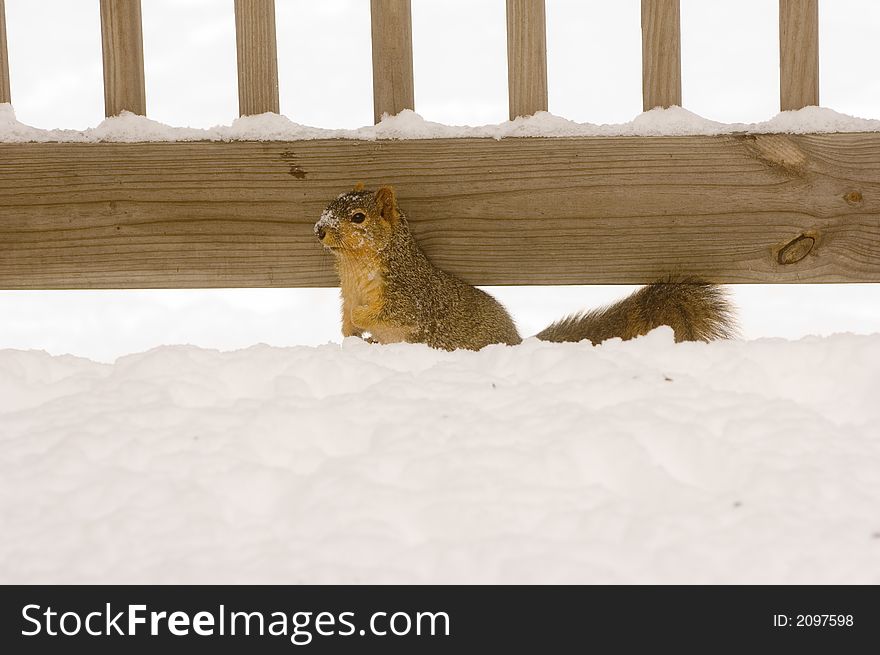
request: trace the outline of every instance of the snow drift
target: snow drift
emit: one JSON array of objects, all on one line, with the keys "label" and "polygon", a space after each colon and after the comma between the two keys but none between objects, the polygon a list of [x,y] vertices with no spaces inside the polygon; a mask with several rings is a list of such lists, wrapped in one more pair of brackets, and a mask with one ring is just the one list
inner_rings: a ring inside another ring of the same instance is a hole
[{"label": "snow drift", "polygon": [[352,338],[340,345],[286,348],[262,346],[231,352],[167,346],[105,364],[33,351],[0,350],[0,583],[396,582],[697,583],[880,583],[880,335],[674,344],[668,328],[630,342],[550,344],[531,339],[516,347],[492,346],[478,352],[441,352],[414,345],[373,346]]},{"label": "snow drift", "polygon": [[680,107],[656,108],[638,115],[630,122],[615,124],[580,123],[546,112],[499,123],[480,126],[452,126],[426,120],[412,110],[405,110],[394,116],[385,115],[378,124],[354,129],[327,129],[301,125],[280,114],[268,113],[237,118],[229,125],[221,125],[206,129],[170,126],[127,111],[103,121],[95,127],[84,130],[57,129],[43,130],[17,121],[12,105],[0,103],[0,142],[143,142],[198,141],[351,139],[356,140],[401,139],[545,137],[646,136],[686,136],[743,133],[783,133],[880,132],[880,120],[849,116],[827,108],[813,106],[794,111],[785,111],[766,121],[755,123],[721,123],[707,119]]}]

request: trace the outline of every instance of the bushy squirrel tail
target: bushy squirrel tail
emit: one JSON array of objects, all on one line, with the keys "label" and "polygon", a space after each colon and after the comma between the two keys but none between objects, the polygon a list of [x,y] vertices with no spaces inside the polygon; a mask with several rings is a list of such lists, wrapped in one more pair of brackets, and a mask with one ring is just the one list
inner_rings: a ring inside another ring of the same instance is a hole
[{"label": "bushy squirrel tail", "polygon": [[676,341],[707,341],[734,337],[736,332],[733,310],[721,287],[694,278],[670,277],[659,282],[645,286],[621,301],[603,308],[571,315],[552,324],[536,335],[538,339],[554,342],[580,341],[586,339],[596,344],[608,339],[617,337],[627,340],[646,333],[659,326],[667,325],[673,328]]}]

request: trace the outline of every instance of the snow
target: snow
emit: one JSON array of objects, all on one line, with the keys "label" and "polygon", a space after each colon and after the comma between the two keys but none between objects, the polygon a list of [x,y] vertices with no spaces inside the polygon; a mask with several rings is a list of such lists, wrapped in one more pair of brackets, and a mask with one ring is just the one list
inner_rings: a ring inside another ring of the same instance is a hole
[{"label": "snow", "polygon": [[171,345],[105,363],[35,351],[0,350],[0,579],[2,583],[457,582],[880,583],[880,340],[880,334],[675,344],[667,327],[630,342],[548,344],[531,339],[516,347],[493,346],[476,353],[435,351],[418,345],[373,346],[356,339],[318,347],[277,348],[261,345],[230,352]]},{"label": "snow", "polygon": [[[238,289],[193,289],[0,291],[0,348],[37,349],[58,355],[69,354],[109,363],[122,356],[169,344],[188,344],[220,350],[238,350],[260,342],[280,346],[320,345],[340,340],[339,288],[242,288]],[[842,284],[750,285],[726,285],[725,290],[736,308],[740,334],[747,339],[771,337],[798,339],[808,335],[828,336],[840,332],[880,333],[880,284]],[[523,335],[534,335],[553,320],[576,311],[616,302],[639,287],[633,285],[481,287],[507,307]]]},{"label": "snow", "polygon": [[97,126],[86,130],[40,129],[18,122],[11,104],[0,104],[0,142],[117,142],[274,140],[348,139],[361,140],[392,139],[472,138],[608,136],[663,136],[714,135],[746,132],[774,133],[880,132],[880,120],[851,117],[826,108],[813,107],[783,112],[766,121],[757,123],[721,123],[704,118],[680,107],[658,108],[642,113],[628,123],[600,125],[576,122],[545,112],[493,125],[473,126],[452,126],[428,121],[409,109],[395,116],[385,116],[379,124],[353,129],[326,129],[298,125],[285,116],[271,113],[238,118],[230,124],[206,129],[168,126],[153,120],[124,111],[121,115],[106,119]]},{"label": "snow", "polygon": [[[332,212],[325,209],[321,214],[315,225],[315,230],[322,227],[329,228],[336,228],[339,224],[339,218]],[[340,194],[337,198],[337,200],[343,197],[346,194]]]}]

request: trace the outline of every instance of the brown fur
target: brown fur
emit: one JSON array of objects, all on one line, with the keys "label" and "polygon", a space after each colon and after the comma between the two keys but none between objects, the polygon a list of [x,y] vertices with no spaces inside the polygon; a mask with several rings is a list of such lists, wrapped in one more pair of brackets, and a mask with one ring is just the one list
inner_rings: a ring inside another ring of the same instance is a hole
[{"label": "brown fur", "polygon": [[646,286],[636,291],[627,298],[607,307],[572,315],[552,324],[536,335],[541,340],[559,342],[589,340],[595,344],[616,337],[626,340],[646,333],[657,327],[665,325],[672,327],[676,341],[707,341],[732,337],[735,331],[733,327],[733,314],[729,304],[719,287],[695,279],[683,278],[669,278],[663,281]]},{"label": "brown fur", "polygon": [[[329,204],[314,229],[324,246],[334,254],[341,287],[343,336],[363,336],[367,333],[378,343],[411,342],[451,351],[459,348],[477,350],[492,343],[518,344],[521,340],[513,321],[503,306],[489,294],[434,266],[415,242],[391,187],[382,187],[374,193],[358,185]],[[677,341],[727,338],[733,334],[732,312],[719,287],[697,280],[672,278],[644,287],[618,303],[599,310],[573,315],[546,328],[536,337],[549,341],[578,341],[589,338],[594,344],[613,337],[627,339],[643,334],[661,325],[671,325]]]}]

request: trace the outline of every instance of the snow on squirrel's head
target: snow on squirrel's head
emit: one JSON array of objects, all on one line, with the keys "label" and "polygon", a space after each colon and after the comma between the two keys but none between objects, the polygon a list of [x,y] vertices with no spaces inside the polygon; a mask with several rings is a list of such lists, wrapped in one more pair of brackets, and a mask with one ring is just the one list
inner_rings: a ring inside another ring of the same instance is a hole
[{"label": "snow on squirrel's head", "polygon": [[327,206],[314,226],[315,234],[325,248],[332,251],[336,256],[367,256],[381,252],[390,241],[394,232],[400,228],[405,229],[405,219],[398,206],[394,191],[391,186],[384,186],[375,191],[365,190],[362,183],[358,183],[352,191],[340,195]]}]

